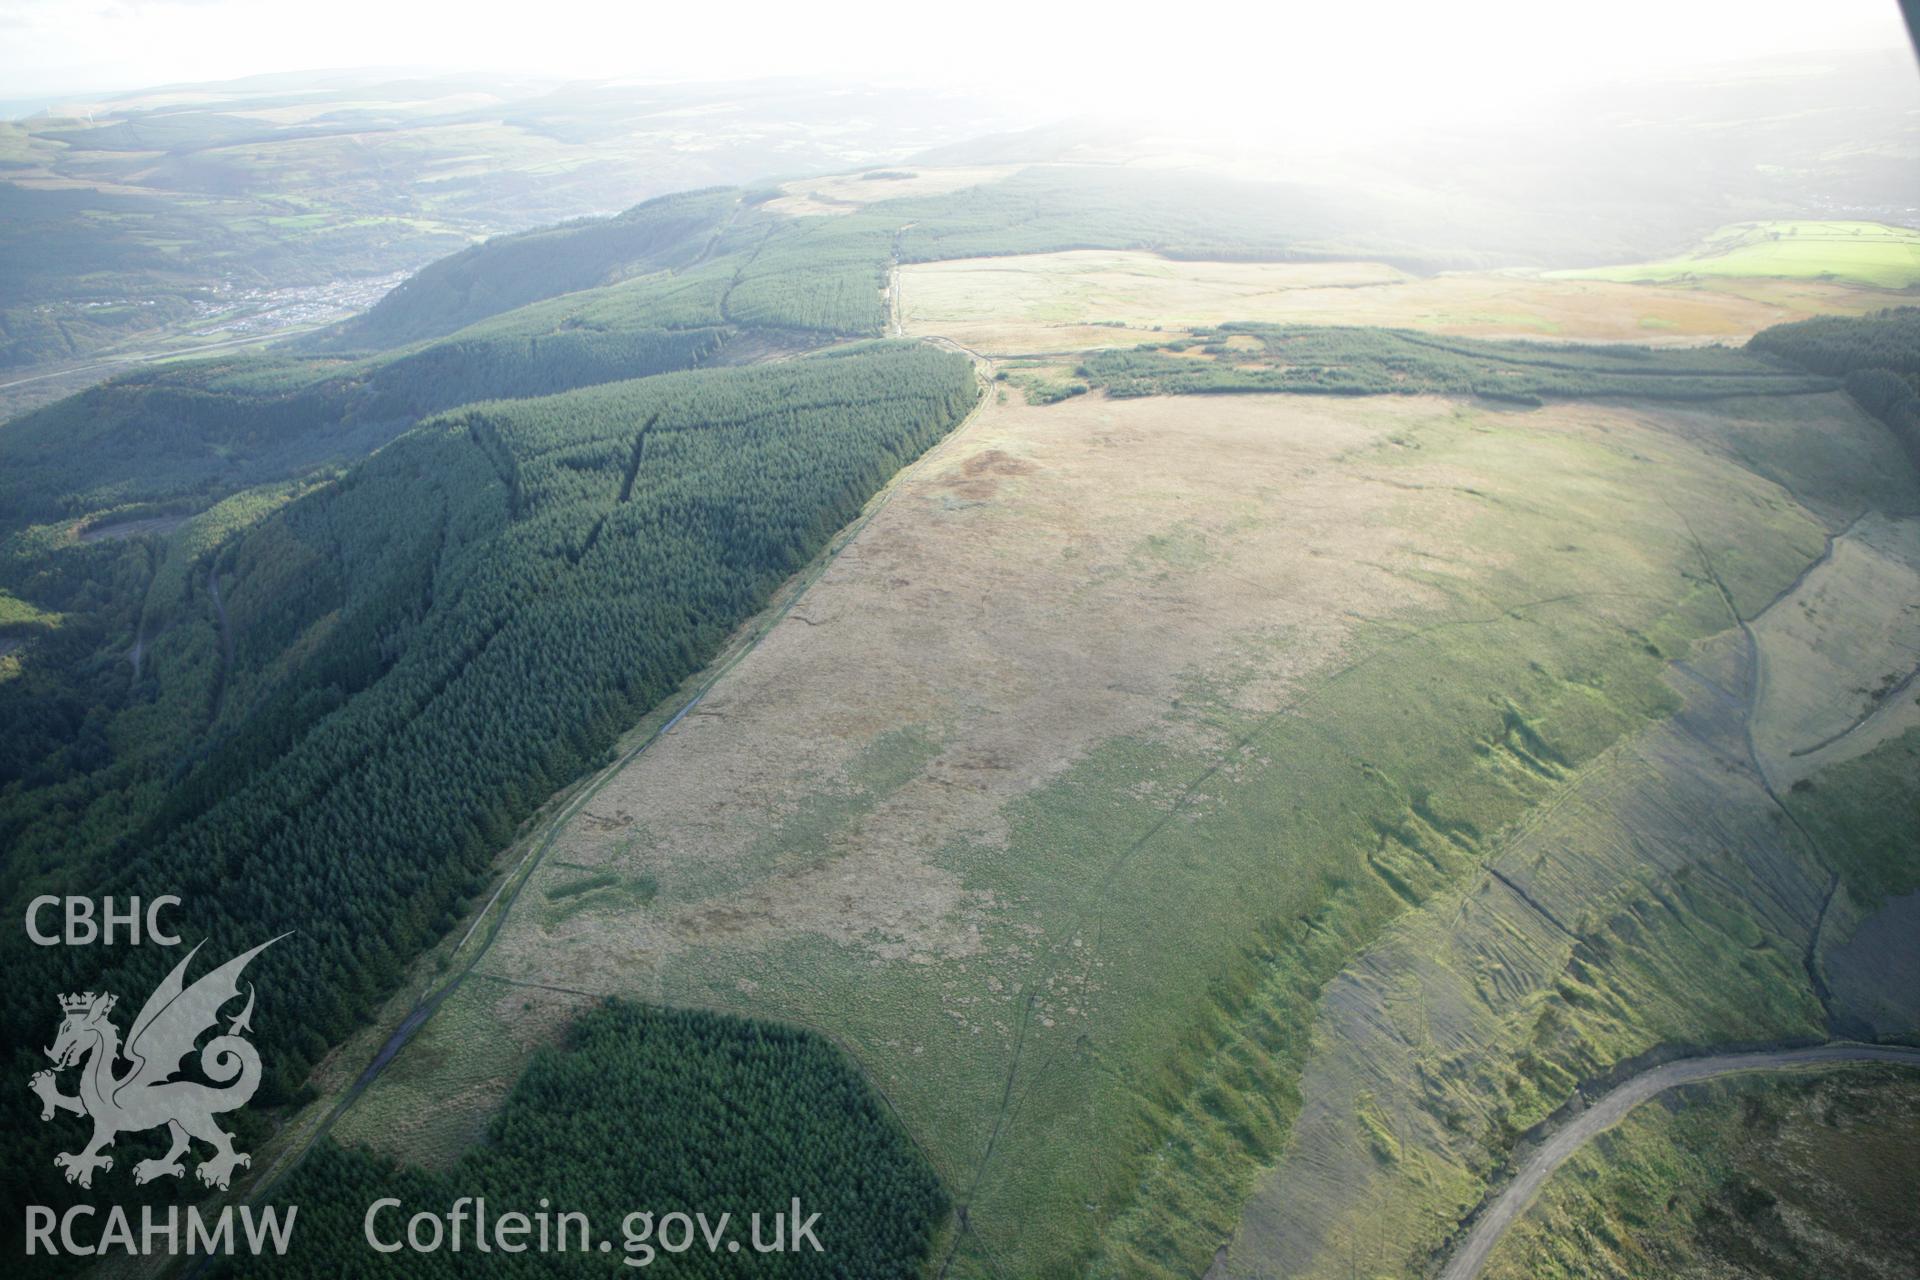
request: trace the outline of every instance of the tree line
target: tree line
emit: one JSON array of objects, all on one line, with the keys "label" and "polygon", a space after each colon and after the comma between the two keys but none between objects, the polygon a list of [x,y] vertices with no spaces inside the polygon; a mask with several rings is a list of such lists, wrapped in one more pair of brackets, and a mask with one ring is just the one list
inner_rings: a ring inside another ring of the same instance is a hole
[{"label": "tree line", "polygon": [[1920,306],[1885,309],[1862,317],[1824,316],[1768,328],[1750,339],[1749,349],[1780,358],[1800,367],[1840,379],[1853,399],[1892,431],[1916,466],[1920,468]]},{"label": "tree line", "polygon": [[[1546,398],[1627,396],[1672,399],[1694,399],[1733,395],[1797,394],[1829,389],[1833,381],[1815,373],[1781,367],[1740,351],[1721,348],[1682,350],[1611,346],[1547,345],[1447,337],[1397,329],[1236,323],[1196,332],[1195,338],[1090,354],[1077,370],[1079,377],[1120,397],[1171,394],[1278,392],[1318,394],[1438,394],[1471,395],[1523,404],[1540,404]],[[1178,354],[1199,346],[1202,358]]]}]

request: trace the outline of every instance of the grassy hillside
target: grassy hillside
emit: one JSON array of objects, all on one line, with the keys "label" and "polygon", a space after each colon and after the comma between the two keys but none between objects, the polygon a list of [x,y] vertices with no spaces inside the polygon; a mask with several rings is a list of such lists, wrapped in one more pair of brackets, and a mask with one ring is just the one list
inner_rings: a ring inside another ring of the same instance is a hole
[{"label": "grassy hillside", "polygon": [[[519,1069],[503,1027],[530,1036],[566,1006],[541,986],[624,992],[821,1025],[867,1062],[967,1212],[951,1274],[1196,1274],[1233,1235],[1240,1208],[1299,1123],[1322,986],[1398,918],[1445,919],[1514,826],[1559,806],[1592,764],[1676,711],[1670,661],[1730,626],[1701,547],[1740,608],[1756,612],[1821,552],[1823,527],[1772,481],[1731,459],[1759,439],[1808,492],[1900,494],[1876,478],[1892,447],[1839,397],[1720,402],[1703,411],[1562,404],[1523,414],[1414,399],[1157,397],[996,406],[895,501],[771,640],[728,674],[691,720],[615,779],[562,835],[475,978],[349,1115],[340,1136],[414,1159],[440,1160]],[[1502,1057],[1435,1081],[1447,1096],[1485,1093],[1502,1111],[1485,1130],[1463,1111],[1464,1134],[1497,1137],[1554,1107],[1571,1080],[1680,1022],[1694,1035],[1740,1037],[1773,1024],[1817,1034],[1820,1013],[1801,966],[1806,916],[1752,920],[1746,899],[1716,882],[1683,905],[1681,939],[1632,964],[1604,894],[1561,918],[1621,959],[1582,957],[1568,1015],[1536,1065]],[[1651,869],[1624,880],[1635,893],[1670,896]],[[1739,972],[1703,993],[1686,975]]]},{"label": "grassy hillside", "polygon": [[346,349],[384,349],[444,335],[504,311],[559,294],[592,288],[621,278],[688,266],[702,255],[742,199],[737,191],[719,189],[659,197],[609,219],[596,219],[499,237],[431,264],[409,278],[367,312],[329,333],[327,344]]},{"label": "grassy hillside", "polygon": [[[1801,745],[1791,705],[1836,706],[1860,663],[1805,664],[1755,732],[1766,665],[1845,641],[1884,666],[1905,625],[1765,629],[1766,619],[1821,610],[1822,563],[1893,582],[1917,503],[1892,438],[1850,402],[1907,375],[1899,313],[1858,328],[1796,330],[1747,350],[1548,346],[1379,329],[1245,323],[1016,371],[969,431],[903,488],[686,721],[579,797],[470,950],[476,968],[336,1131],[414,1165],[405,1184],[438,1195],[449,1171],[525,1189],[539,1170],[472,1145],[494,1106],[582,1141],[607,1121],[600,1099],[560,1118],[539,1110],[566,1067],[531,1055],[596,995],[813,1026],[851,1052],[893,1103],[959,1211],[940,1266],[954,1275],[1195,1275],[1229,1242],[1235,1269],[1336,1273],[1364,1232],[1378,1270],[1413,1270],[1479,1195],[1519,1136],[1584,1081],[1665,1044],[1821,1036],[1880,993],[1840,948],[1904,923],[1905,862],[1867,849],[1890,825],[1843,820],[1854,805],[1907,799],[1906,758],[1886,747],[1775,787],[1767,751]],[[951,431],[979,396],[971,361],[932,346],[882,342],[899,263],[1096,248],[1215,259],[1314,260],[1345,216],[1305,189],[1106,168],[1041,166],[865,199],[715,189],[480,247],[444,262],[303,356],[192,363],[119,380],[0,431],[0,637],[2,902],[46,892],[181,894],[220,950],[287,928],[271,1020],[260,1020],[270,1103],[282,1103],[483,900],[498,858],[543,803],[594,766],[907,463]],[[23,993],[0,1001],[9,1044],[42,1043],[45,989],[142,989],[161,959],[0,945]],[[737,1027],[629,1013],[607,1055],[653,1081],[652,1019],[724,1059]],[[14,1203],[69,1194],[24,1137],[5,1188]],[[874,1257],[923,1249],[938,1196],[915,1196]],[[311,1177],[396,1176],[332,1150]],[[36,1133],[16,1096],[8,1133]]]},{"label": "grassy hillside", "polygon": [[[1229,1240],[1235,1270],[1346,1268],[1351,1238],[1378,1272],[1410,1271],[1473,1201],[1517,1136],[1587,1079],[1660,1044],[1821,1036],[1830,1015],[1809,962],[1833,859],[1868,853],[1869,831],[1794,838],[1742,750],[1738,715],[1710,701],[1751,681],[1735,618],[1765,615],[1863,502],[1909,519],[1913,488],[1888,438],[1818,375],[1734,351],[1648,352],[1420,340],[1418,335],[1233,327],[1153,363],[1155,375],[1192,364],[1245,384],[1297,367],[1348,395],[1216,401],[1158,395],[1024,407],[1010,396],[864,535],[856,565],[714,691],[706,717],[629,768],[565,834],[479,976],[422,1034],[414,1065],[386,1076],[348,1117],[342,1135],[418,1160],[442,1161],[519,1069],[499,1028],[548,1026],[564,1004],[505,1009],[494,983],[630,992],[826,1026],[870,1063],[966,1211],[952,1273],[1194,1274]],[[1533,412],[1379,405],[1352,392],[1435,390],[1544,400]],[[1266,1176],[1303,1131],[1325,1184]],[[1405,1039],[1346,1040],[1350,1020]],[[1352,1054],[1359,1071],[1320,1066],[1322,1051]]]}]

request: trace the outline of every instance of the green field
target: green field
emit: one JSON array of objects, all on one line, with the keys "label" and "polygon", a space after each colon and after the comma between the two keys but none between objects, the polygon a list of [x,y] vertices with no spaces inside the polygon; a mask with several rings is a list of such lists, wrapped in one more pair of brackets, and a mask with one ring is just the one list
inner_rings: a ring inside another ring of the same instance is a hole
[{"label": "green field", "polygon": [[1550,273],[1550,278],[1646,282],[1666,282],[1717,277],[1765,277],[1838,280],[1885,289],[1908,289],[1920,284],[1920,230],[1874,222],[1767,221],[1734,224],[1718,229],[1694,249],[1679,257],[1631,265]]},{"label": "green field", "polygon": [[6,592],[0,592],[0,635],[30,634],[57,626],[59,622],[59,616],[40,609]]}]

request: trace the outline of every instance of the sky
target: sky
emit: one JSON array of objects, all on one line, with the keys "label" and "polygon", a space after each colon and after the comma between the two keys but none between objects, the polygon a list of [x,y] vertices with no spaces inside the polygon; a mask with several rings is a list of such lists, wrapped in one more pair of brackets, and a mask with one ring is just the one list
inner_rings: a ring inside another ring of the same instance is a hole
[{"label": "sky", "polygon": [[800,75],[983,90],[1052,113],[1196,116],[1258,109],[1264,116],[1322,114],[1384,122],[1400,116],[1509,111],[1558,89],[1753,57],[1900,45],[1905,37],[1895,0],[1609,0],[1604,6],[1529,0],[1220,3],[1129,8],[1032,0],[967,0],[954,4],[731,0],[723,6],[626,0],[426,0],[302,0],[0,0],[0,100],[94,94],[166,84],[325,68],[387,67],[423,71],[494,71],[562,78],[723,79]]}]

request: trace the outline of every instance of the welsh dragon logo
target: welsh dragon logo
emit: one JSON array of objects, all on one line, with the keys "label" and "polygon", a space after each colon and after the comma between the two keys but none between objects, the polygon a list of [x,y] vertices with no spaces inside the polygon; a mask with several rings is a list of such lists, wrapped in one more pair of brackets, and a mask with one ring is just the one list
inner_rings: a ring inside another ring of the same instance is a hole
[{"label": "welsh dragon logo", "polygon": [[[185,1174],[181,1159],[196,1139],[215,1148],[195,1169],[197,1177],[210,1188],[227,1189],[235,1167],[250,1166],[250,1156],[234,1150],[232,1137],[214,1122],[214,1115],[243,1107],[255,1093],[262,1075],[258,1050],[242,1036],[249,1031],[254,999],[250,983],[244,1008],[200,1051],[199,1066],[212,1085],[174,1077],[202,1034],[217,1023],[221,1007],[240,994],[237,980],[248,963],[279,937],[243,953],[186,987],[183,976],[198,946],[170,972],[144,1004],[122,1045],[119,1030],[109,1018],[118,997],[90,992],[60,997],[64,1017],[53,1046],[45,1051],[56,1067],[35,1073],[29,1085],[43,1102],[42,1120],[64,1111],[92,1118],[93,1137],[80,1152],[55,1155],[54,1164],[65,1170],[67,1180],[89,1189],[96,1170],[112,1170],[113,1158],[102,1153],[120,1133],[167,1126],[171,1147],[161,1158],[141,1160],[133,1169],[136,1183]],[[81,1069],[77,1096],[60,1094],[55,1073],[77,1065]],[[130,1065],[122,1073],[115,1070],[122,1058]]]}]

